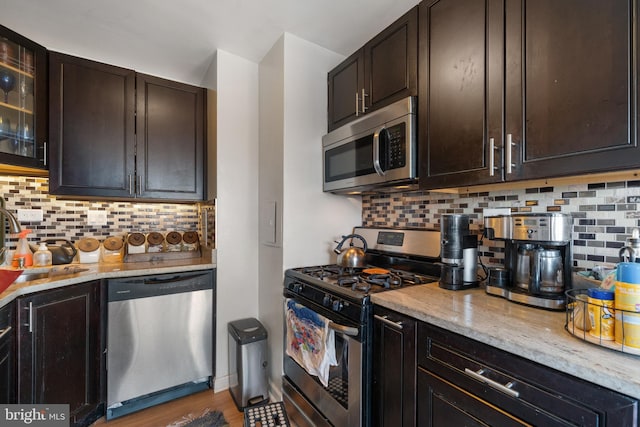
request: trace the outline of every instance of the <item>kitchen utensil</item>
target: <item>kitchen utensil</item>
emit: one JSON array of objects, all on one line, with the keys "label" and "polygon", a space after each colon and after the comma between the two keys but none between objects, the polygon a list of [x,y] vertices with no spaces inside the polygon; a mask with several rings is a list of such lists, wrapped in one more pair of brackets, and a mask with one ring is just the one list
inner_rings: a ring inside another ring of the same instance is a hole
[{"label": "kitchen utensil", "polygon": [[[49,250],[52,254],[52,265],[68,264],[72,263],[77,253],[75,246],[68,240],[64,239],[47,239],[42,241],[42,243],[46,243]],[[35,252],[38,247],[32,244],[30,246]],[[60,242],[62,244],[55,244]]]},{"label": "kitchen utensil", "polygon": [[0,69],[0,88],[4,93],[4,102],[8,104],[8,96],[9,92],[13,90],[15,87],[16,82],[16,78],[15,74],[7,70]]},{"label": "kitchen utensil", "polygon": [[[363,237],[357,234],[344,235],[342,240],[334,250],[337,255],[338,253],[337,264],[343,267],[350,268],[363,268],[365,265],[365,253],[367,249],[367,242]],[[361,240],[363,244],[362,248],[353,245],[353,239],[355,238]],[[342,249],[343,244],[349,239],[351,239],[350,246],[346,249]]]}]

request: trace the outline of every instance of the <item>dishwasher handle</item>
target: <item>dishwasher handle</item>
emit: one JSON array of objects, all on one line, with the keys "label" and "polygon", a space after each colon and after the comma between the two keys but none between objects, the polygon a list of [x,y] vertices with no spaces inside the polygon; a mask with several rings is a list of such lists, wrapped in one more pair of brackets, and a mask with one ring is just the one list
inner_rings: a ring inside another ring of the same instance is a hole
[{"label": "dishwasher handle", "polygon": [[201,274],[185,275],[175,275],[168,277],[162,276],[158,277],[144,278],[143,283],[148,285],[167,284],[174,282],[178,284],[183,282],[199,278],[208,274],[209,273],[199,273]]},{"label": "dishwasher handle", "polygon": [[195,273],[178,274],[174,273],[161,275],[136,277],[117,279],[111,279],[107,281],[108,295],[108,303],[133,299],[175,294],[215,288],[215,277],[212,269]]}]

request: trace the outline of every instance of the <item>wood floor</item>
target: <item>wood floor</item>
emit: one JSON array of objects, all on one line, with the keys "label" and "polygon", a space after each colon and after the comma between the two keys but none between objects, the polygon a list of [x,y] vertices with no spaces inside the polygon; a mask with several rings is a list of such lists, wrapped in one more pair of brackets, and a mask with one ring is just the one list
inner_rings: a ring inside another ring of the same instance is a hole
[{"label": "wood floor", "polygon": [[118,418],[107,422],[104,417],[95,422],[92,426],[113,427],[164,427],[173,425],[178,426],[181,420],[198,417],[208,410],[218,410],[223,412],[225,418],[231,427],[243,427],[243,412],[238,411],[228,390],[224,390],[216,393],[211,390],[206,390],[201,392]]}]

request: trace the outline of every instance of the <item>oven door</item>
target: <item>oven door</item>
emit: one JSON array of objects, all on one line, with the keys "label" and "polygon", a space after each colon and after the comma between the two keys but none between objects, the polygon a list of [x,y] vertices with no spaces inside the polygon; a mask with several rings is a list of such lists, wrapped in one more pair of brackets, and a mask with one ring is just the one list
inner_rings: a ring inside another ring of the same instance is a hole
[{"label": "oven door", "polygon": [[[286,295],[298,303],[331,320],[330,326],[335,332],[335,346],[337,365],[330,368],[328,386],[324,387],[316,377],[310,374],[286,353],[286,339],[284,351],[284,363],[283,398],[290,418],[300,426],[311,425],[326,425],[351,427],[363,425],[363,346],[361,330],[355,325],[337,319],[337,315],[300,297]],[[287,335],[287,322],[285,322],[285,338]]]}]

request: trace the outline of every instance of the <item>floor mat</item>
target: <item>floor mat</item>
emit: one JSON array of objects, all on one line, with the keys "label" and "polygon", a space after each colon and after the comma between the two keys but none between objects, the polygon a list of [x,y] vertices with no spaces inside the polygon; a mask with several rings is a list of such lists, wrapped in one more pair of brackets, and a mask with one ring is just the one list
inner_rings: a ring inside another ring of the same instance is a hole
[{"label": "floor mat", "polygon": [[221,427],[229,425],[222,412],[208,409],[207,409],[201,414],[189,414],[183,417],[182,419],[168,425],[166,427]]}]

